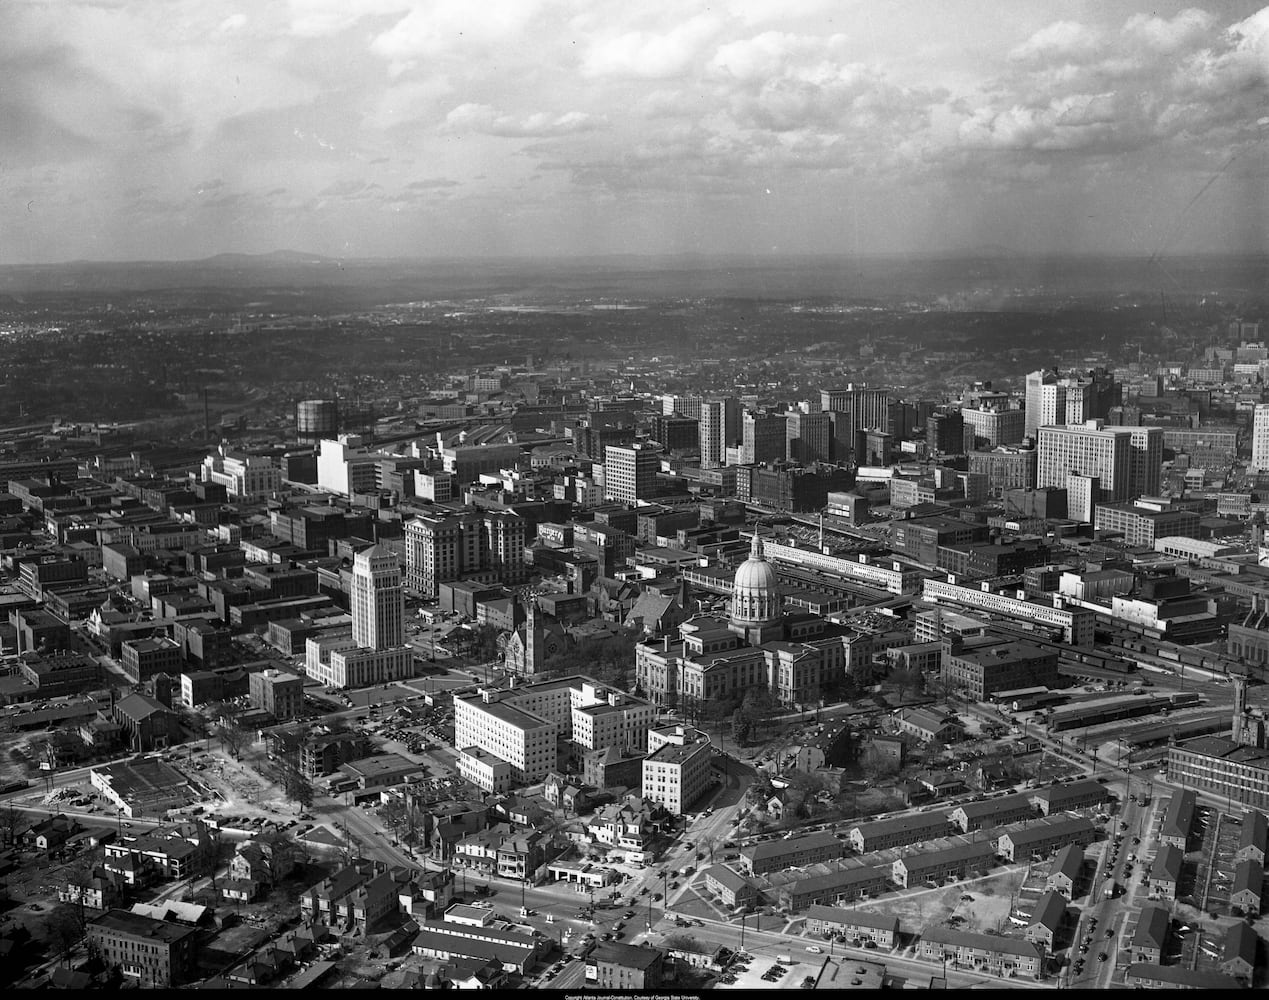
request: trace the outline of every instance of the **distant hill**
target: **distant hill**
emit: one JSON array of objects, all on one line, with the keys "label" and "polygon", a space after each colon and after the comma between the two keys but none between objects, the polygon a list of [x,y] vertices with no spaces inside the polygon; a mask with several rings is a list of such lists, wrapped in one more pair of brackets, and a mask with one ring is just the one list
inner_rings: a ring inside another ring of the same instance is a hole
[{"label": "distant hill", "polygon": [[1006,294],[1087,295],[1156,290],[1171,296],[1231,292],[1260,296],[1269,284],[1269,260],[1263,256],[1172,257],[1165,261],[1122,257],[1026,257],[1003,247],[983,247],[955,255],[733,257],[696,255],[556,258],[416,259],[340,259],[285,249],[263,254],[225,253],[201,260],[114,262],[85,261],[0,267],[0,293],[21,298],[33,295],[88,297],[188,291],[261,294],[302,290],[328,309],[338,300],[356,304],[511,295],[525,302],[575,300],[578,296],[650,298],[678,297],[793,298],[846,296],[884,298],[928,296],[992,287]]}]

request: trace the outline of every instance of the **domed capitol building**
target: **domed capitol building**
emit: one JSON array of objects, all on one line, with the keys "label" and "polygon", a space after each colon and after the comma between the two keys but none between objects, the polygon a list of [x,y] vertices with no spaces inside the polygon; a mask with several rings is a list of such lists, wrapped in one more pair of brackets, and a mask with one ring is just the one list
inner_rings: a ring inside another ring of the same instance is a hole
[{"label": "domed capitol building", "polygon": [[750,554],[736,569],[732,583],[729,615],[695,614],[679,625],[677,638],[670,634],[645,640],[636,646],[636,678],[639,690],[657,704],[665,707],[728,698],[757,685],[767,686],[782,705],[811,707],[819,703],[822,689],[839,680],[851,666],[852,645],[860,639],[858,631],[801,609],[786,609],[777,568],[764,557],[762,536],[756,530],[750,541]]}]

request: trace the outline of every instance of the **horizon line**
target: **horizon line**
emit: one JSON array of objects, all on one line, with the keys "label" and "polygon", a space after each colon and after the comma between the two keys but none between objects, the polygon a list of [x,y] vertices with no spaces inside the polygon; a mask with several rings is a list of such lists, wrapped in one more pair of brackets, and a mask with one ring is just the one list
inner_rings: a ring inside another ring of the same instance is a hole
[{"label": "horizon line", "polygon": [[749,261],[766,263],[784,260],[942,260],[962,258],[992,258],[1034,260],[1106,259],[1151,261],[1196,258],[1269,258],[1269,250],[1209,251],[1174,252],[1163,254],[1140,251],[1021,251],[998,245],[944,250],[854,252],[844,251],[808,251],[755,253],[693,251],[586,253],[467,255],[432,256],[388,255],[339,256],[281,248],[268,251],[222,251],[197,257],[149,258],[79,258],[0,264],[2,270],[80,266],[177,265],[206,263],[225,258],[242,258],[252,261],[286,258],[297,264],[340,263],[407,263],[426,264],[449,263],[544,263],[556,261],[634,261],[685,260],[727,262]]}]

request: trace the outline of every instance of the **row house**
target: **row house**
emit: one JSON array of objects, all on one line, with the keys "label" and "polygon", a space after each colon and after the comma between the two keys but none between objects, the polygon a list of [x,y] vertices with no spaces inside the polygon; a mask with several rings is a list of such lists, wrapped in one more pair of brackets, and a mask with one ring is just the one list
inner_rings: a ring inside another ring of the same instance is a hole
[{"label": "row house", "polygon": [[809,933],[826,937],[839,935],[858,946],[872,940],[879,948],[889,948],[895,944],[900,934],[900,923],[897,917],[888,915],[833,906],[813,905],[807,910],[806,929]]},{"label": "row house", "polygon": [[1037,814],[1026,793],[1016,793],[993,799],[986,799],[962,804],[949,813],[949,819],[953,826],[962,833],[968,833],[975,830],[1006,825],[1032,818]]},{"label": "row house", "polygon": [[994,866],[995,848],[990,841],[981,841],[930,851],[911,854],[897,859],[892,863],[893,881],[904,888],[909,888],[919,884],[950,879],[964,879],[971,873],[985,873]]},{"label": "row house", "polygon": [[1059,849],[1071,844],[1083,846],[1092,842],[1095,832],[1093,824],[1083,817],[1078,816],[1033,823],[1020,829],[1013,829],[1005,832],[997,839],[997,852],[1011,862],[1018,862],[1046,857]]},{"label": "row house", "polygon": [[1031,804],[1043,815],[1047,816],[1059,812],[1100,807],[1110,800],[1110,794],[1102,783],[1092,779],[1081,779],[1074,781],[1054,784],[1048,787],[1030,793]]},{"label": "row house", "polygon": [[1127,950],[1130,961],[1160,963],[1170,934],[1170,920],[1169,911],[1165,906],[1151,904],[1142,907],[1134,933]]},{"label": "row house", "polygon": [[800,877],[774,888],[773,893],[781,907],[798,911],[805,909],[813,904],[833,904],[882,895],[894,888],[890,865],[848,867],[822,875]]},{"label": "row house", "polygon": [[755,886],[749,879],[725,865],[712,865],[705,873],[705,884],[706,890],[722,901],[723,905],[732,910],[751,907],[756,903],[758,894]]},{"label": "row house", "polygon": [[1055,891],[1046,891],[1036,902],[1029,923],[1024,932],[1026,940],[1043,947],[1050,952],[1054,951],[1057,938],[1066,919],[1067,901],[1061,894]]},{"label": "row house", "polygon": [[356,890],[381,873],[382,865],[366,859],[355,859],[347,866],[340,869],[324,880],[306,890],[300,898],[300,908],[304,921],[309,924],[320,923],[336,926],[346,911],[345,902]]},{"label": "row house", "polygon": [[1184,863],[1184,851],[1172,844],[1166,844],[1159,849],[1150,867],[1149,882],[1151,888],[1165,899],[1176,899]]},{"label": "row house", "polygon": [[825,831],[783,840],[761,842],[749,845],[741,850],[738,865],[748,876],[759,875],[795,867],[803,867],[840,858],[846,853],[846,845],[831,832]]},{"label": "row house", "polygon": [[894,848],[936,839],[949,835],[953,831],[947,813],[942,811],[927,811],[859,824],[849,828],[849,841],[857,853],[866,853]]},{"label": "row house", "polygon": [[1052,863],[1046,885],[1046,890],[1059,892],[1069,900],[1075,897],[1075,889],[1081,877],[1084,863],[1084,851],[1082,846],[1074,842],[1059,850]]},{"label": "row house", "polygon": [[1230,904],[1250,913],[1260,913],[1264,889],[1264,869],[1261,863],[1250,858],[1238,863],[1235,869],[1230,894]]},{"label": "row house", "polygon": [[1269,822],[1264,813],[1251,809],[1244,813],[1240,830],[1239,846],[1235,855],[1236,861],[1255,860],[1264,865],[1266,859],[1266,854],[1269,850]]},{"label": "row house", "polygon": [[922,932],[917,951],[919,957],[928,961],[945,963],[952,968],[965,968],[1009,978],[1021,977],[1037,980],[1043,975],[1044,952],[1042,948],[1033,942],[936,926]]},{"label": "row house", "polygon": [[1194,989],[1221,992],[1239,989],[1241,985],[1236,978],[1228,974],[1201,969],[1193,969],[1175,965],[1163,965],[1156,963],[1139,962],[1131,965],[1125,970],[1125,984],[1129,987],[1139,989]]}]

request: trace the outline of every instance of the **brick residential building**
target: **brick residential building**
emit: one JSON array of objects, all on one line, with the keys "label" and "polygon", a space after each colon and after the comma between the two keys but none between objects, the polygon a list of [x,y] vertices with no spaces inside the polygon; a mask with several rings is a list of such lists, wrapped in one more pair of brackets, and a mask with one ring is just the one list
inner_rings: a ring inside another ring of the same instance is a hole
[{"label": "brick residential building", "polygon": [[195,946],[198,932],[195,928],[152,918],[120,909],[113,909],[89,922],[87,928],[88,942],[107,967],[118,967],[125,977],[136,979],[143,985],[158,987],[176,986],[191,981],[195,972]]}]

